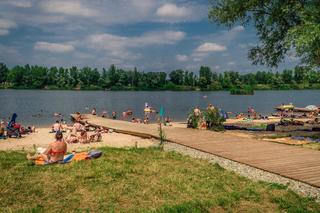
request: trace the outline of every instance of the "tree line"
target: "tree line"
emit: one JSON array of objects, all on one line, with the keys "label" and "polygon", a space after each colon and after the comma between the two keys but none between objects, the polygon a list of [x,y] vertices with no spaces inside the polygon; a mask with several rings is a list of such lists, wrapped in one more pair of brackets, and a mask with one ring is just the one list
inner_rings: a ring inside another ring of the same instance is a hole
[{"label": "tree line", "polygon": [[88,67],[78,68],[74,66],[70,68],[57,67],[33,66],[28,65],[22,66],[16,66],[12,68],[8,68],[4,63],[0,63],[0,88],[29,89],[72,89],[95,90],[205,90],[209,91],[220,90],[230,90],[234,88],[251,88],[256,90],[279,89],[320,89],[320,71],[306,67],[298,66],[292,69],[286,69],[281,72],[263,71],[258,71],[255,73],[247,73],[243,74],[235,71],[226,71],[222,73],[213,72],[208,66],[201,66],[198,73],[180,69],[174,70],[167,74],[166,72],[148,72],[138,71],[136,67],[132,70],[125,70],[112,65],[107,69],[103,68],[102,70],[94,69]]}]

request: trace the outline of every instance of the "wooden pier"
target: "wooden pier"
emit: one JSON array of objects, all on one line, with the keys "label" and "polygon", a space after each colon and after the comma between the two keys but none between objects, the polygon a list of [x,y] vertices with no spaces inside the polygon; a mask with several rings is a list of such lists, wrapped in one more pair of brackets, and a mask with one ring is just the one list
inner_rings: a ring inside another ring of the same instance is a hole
[{"label": "wooden pier", "polygon": [[[201,130],[173,127],[164,127],[165,134],[168,141],[182,145],[204,152],[212,154],[266,171],[276,174],[311,185],[320,188],[320,151],[312,150],[299,147],[280,144],[265,141],[233,135],[227,132],[223,133]],[[154,124],[147,125],[131,123],[125,121],[113,120],[90,115],[86,115],[87,119],[84,120],[89,124],[93,125],[111,128],[116,132],[144,137],[159,138],[158,125]]]}]

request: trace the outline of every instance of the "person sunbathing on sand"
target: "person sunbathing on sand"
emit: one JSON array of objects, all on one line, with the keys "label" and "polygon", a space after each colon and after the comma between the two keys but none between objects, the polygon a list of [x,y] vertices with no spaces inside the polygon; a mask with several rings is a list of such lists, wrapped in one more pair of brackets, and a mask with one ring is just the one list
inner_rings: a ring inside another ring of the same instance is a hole
[{"label": "person sunbathing on sand", "polygon": [[102,136],[101,131],[103,131],[99,128],[97,128],[94,133],[95,134],[90,135],[89,139],[91,143],[92,142],[101,142],[102,140]]},{"label": "person sunbathing on sand", "polygon": [[70,144],[71,143],[78,143],[78,138],[76,134],[71,133],[66,137],[65,142]]},{"label": "person sunbathing on sand", "polygon": [[73,126],[73,127],[76,131],[80,131],[85,130],[85,127],[81,124],[79,122],[75,122]]},{"label": "person sunbathing on sand", "polygon": [[51,143],[46,150],[42,153],[32,156],[29,154],[27,155],[27,159],[30,160],[36,160],[40,158],[41,158],[47,162],[48,163],[55,163],[59,161],[62,161],[67,151],[67,145],[64,141],[62,132],[57,132],[55,136],[56,141]]},{"label": "person sunbathing on sand", "polygon": [[88,143],[91,141],[88,140],[88,136],[86,131],[84,130],[83,129],[80,133],[80,135],[78,139],[79,141],[79,143]]}]

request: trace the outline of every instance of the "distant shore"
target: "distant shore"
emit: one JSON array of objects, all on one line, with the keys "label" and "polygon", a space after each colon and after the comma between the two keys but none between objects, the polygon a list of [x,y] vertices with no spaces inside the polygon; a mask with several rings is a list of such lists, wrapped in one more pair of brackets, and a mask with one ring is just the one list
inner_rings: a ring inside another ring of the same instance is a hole
[{"label": "distant shore", "polygon": [[[166,89],[161,88],[155,89],[148,89],[130,88],[114,89],[94,88],[85,88],[81,89],[73,88],[36,88],[18,87],[4,88],[0,87],[0,90],[32,90],[53,91],[122,91],[143,92],[158,92],[162,91],[183,92],[227,92],[231,91],[229,89],[213,90],[197,88],[192,88],[186,89],[187,88]],[[320,87],[308,87],[306,88],[283,88],[279,89],[273,88],[265,88],[267,89],[259,88],[253,88],[254,91],[292,91],[313,90],[320,90]]]}]

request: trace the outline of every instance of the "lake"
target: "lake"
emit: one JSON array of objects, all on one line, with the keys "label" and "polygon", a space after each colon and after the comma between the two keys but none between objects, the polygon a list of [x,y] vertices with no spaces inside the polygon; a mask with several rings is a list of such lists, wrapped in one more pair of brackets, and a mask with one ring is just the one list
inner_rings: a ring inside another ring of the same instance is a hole
[{"label": "lake", "polygon": [[253,106],[259,113],[266,114],[273,112],[273,107],[282,103],[292,103],[297,106],[304,107],[307,105],[320,105],[320,90],[262,91],[256,91],[254,96],[234,96],[225,91],[209,92],[182,92],[162,91],[152,92],[118,91],[56,91],[34,90],[0,90],[0,118],[8,119],[15,111],[18,115],[18,121],[25,125],[47,126],[52,124],[55,120],[53,113],[58,112],[64,115],[65,120],[69,120],[69,114],[77,111],[82,112],[89,112],[94,106],[99,114],[105,109],[110,115],[113,110],[117,112],[119,117],[124,110],[132,109],[135,117],[142,118],[144,106],[145,102],[158,109],[163,105],[166,115],[172,117],[174,121],[185,121],[188,113],[192,107],[198,105],[205,108],[209,102],[229,112],[239,113],[240,112],[246,112],[248,106]]}]

